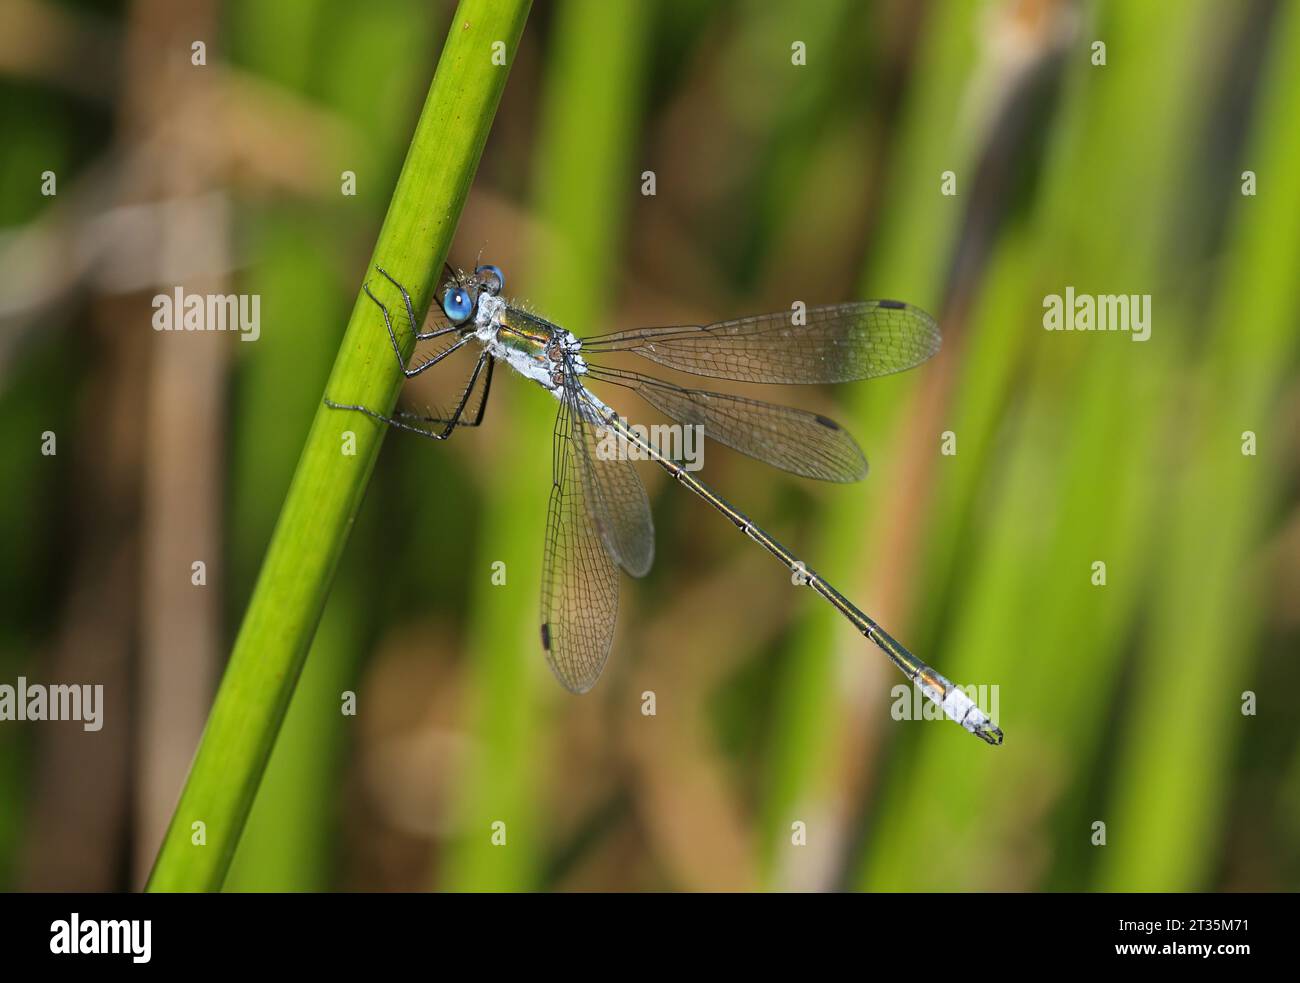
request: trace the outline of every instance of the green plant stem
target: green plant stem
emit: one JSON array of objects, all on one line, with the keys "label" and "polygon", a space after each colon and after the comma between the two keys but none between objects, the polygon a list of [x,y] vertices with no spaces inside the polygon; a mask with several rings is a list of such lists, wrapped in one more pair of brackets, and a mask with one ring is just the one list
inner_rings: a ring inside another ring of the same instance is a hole
[{"label": "green plant stem", "polygon": [[[322,406],[318,408],[184,790],[149,879],[148,891],[219,890],[224,880],[322,612],[329,586],[378,454],[385,428],[361,415],[338,413]],[[530,5],[530,0],[461,0],[371,259],[408,288],[418,318],[427,310],[499,102]],[[377,307],[359,291],[326,391],[331,398],[387,411],[394,407],[402,381]],[[344,431],[355,432],[355,454],[345,454]],[[414,341],[403,333],[403,355],[408,358]]]}]

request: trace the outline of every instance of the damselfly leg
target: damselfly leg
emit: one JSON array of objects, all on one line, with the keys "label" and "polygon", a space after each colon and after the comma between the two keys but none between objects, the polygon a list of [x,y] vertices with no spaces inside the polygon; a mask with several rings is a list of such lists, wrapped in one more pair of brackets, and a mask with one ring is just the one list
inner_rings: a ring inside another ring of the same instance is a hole
[{"label": "damselfly leg", "polygon": [[[323,402],[332,409],[358,411],[389,426],[436,440],[446,440],[456,428],[477,427],[481,424],[488,398],[494,366],[493,360],[484,353],[478,360],[451,416],[445,417],[398,411],[389,417],[361,405],[335,403],[327,398]],[[468,421],[463,420],[464,411],[475,384],[482,372],[485,380],[483,390],[472,420]],[[443,425],[441,432],[420,424]],[[448,354],[461,346],[462,341],[444,354]]]},{"label": "damselfly leg", "polygon": [[[457,427],[476,427],[481,424],[489,396],[495,362],[485,350],[478,359],[452,413],[448,417],[400,411],[388,416],[361,405],[337,403],[327,398],[323,401],[329,408],[360,412],[386,425],[432,439],[446,440]],[[370,291],[368,283],[363,284],[363,291],[379,307],[395,353],[405,376],[409,378],[419,375],[465,346],[475,336],[456,324],[421,333],[408,291],[381,267],[375,269],[397,288],[404,302],[411,331],[417,343],[460,332],[461,336],[445,348],[427,358],[413,369],[406,368],[387,307]],[[464,419],[465,409],[481,374],[485,380],[472,421]],[[434,425],[442,426],[441,430],[433,429]]]},{"label": "damselfly leg", "polygon": [[[455,345],[436,354],[413,368],[408,368],[401,352],[388,308],[371,292],[368,282],[363,285],[363,291],[380,309],[395,355],[404,374],[408,379],[418,376],[466,341],[468,337],[460,339]],[[404,302],[411,332],[417,342],[430,340],[462,331],[461,326],[453,325],[421,333],[410,297],[406,289],[380,266],[376,266],[376,270],[393,284],[399,292]]]}]

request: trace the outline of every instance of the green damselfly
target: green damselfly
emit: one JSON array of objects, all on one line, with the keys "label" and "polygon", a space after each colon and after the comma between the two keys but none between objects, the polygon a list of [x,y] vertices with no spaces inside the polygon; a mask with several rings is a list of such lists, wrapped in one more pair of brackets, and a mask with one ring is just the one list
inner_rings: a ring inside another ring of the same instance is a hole
[{"label": "green damselfly", "polygon": [[375,268],[400,291],[412,334],[421,342],[443,340],[437,350],[410,367],[403,359],[389,310],[366,285],[363,290],[380,308],[402,371],[409,378],[419,375],[466,345],[479,344],[479,356],[452,412],[446,418],[400,412],[390,417],[363,406],[325,401],[333,409],[360,411],[391,426],[442,440],[458,427],[479,425],[486,407],[495,363],[499,360],[554,395],[560,404],[553,439],[553,476],[545,545],[540,638],[548,663],[562,685],[578,694],[594,686],[610,654],[617,612],[620,568],[636,578],[649,572],[654,554],[653,521],[644,487],[629,457],[598,453],[602,435],[611,430],[714,508],[789,569],[795,582],[811,587],[872,642],[950,718],[991,745],[1001,744],[1004,734],[962,690],[912,654],[793,553],[631,426],[587,387],[590,381],[626,387],[681,424],[703,427],[706,436],[783,470],[821,480],[848,482],[866,477],[866,460],[854,439],[835,422],[818,414],[730,394],[685,388],[649,375],[598,364],[599,357],[623,351],[685,373],[750,383],[809,384],[862,380],[912,368],[937,353],[941,339],[936,321],[922,310],[899,301],[879,300],[820,307],[739,318],[710,324],[633,329],[583,339],[503,299],[504,275],[496,266],[479,265],[471,275],[449,270],[440,305],[447,324],[421,332],[408,292],[381,268]]}]

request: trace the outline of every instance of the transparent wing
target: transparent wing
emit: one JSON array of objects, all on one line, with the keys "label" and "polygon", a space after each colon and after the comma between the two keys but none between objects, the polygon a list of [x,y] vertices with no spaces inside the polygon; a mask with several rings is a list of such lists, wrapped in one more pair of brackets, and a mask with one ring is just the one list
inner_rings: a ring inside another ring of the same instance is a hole
[{"label": "transparent wing", "polygon": [[633,463],[617,441],[616,433],[600,425],[599,411],[580,388],[575,388],[577,407],[583,411],[574,413],[572,439],[575,444],[575,455],[585,487],[585,496],[602,539],[615,562],[634,577],[643,577],[652,566],[654,554],[653,520],[646,491]]},{"label": "transparent wing", "polygon": [[686,425],[703,425],[705,435],[742,453],[792,473],[819,480],[849,482],[863,479],[868,471],[866,459],[854,438],[831,419],[806,411],[732,395],[683,388],[636,373],[589,365],[589,378],[620,385],[633,390],[666,415]]},{"label": "transparent wing", "polygon": [[587,692],[599,678],[611,648],[617,618],[619,565],[636,577],[647,573],[653,561],[653,525],[646,493],[631,461],[602,448],[596,410],[578,385],[570,384],[560,405],[553,441],[553,486],[549,504],[543,576],[541,641],[550,667],[563,686],[576,693]]},{"label": "transparent wing", "polygon": [[562,686],[575,693],[584,693],[594,685],[602,671],[611,648],[618,607],[618,571],[603,542],[587,500],[587,487],[579,472],[578,445],[574,439],[575,400],[562,398],[553,437],[553,484],[549,504],[543,568],[541,641],[550,667]]},{"label": "transparent wing", "polygon": [[583,353],[630,351],[667,366],[702,376],[758,383],[834,383],[871,378],[911,368],[935,354],[940,348],[939,328],[932,317],[918,308],[898,301],[881,300],[808,308],[804,325],[793,324],[793,311],[758,315],[704,325],[642,328],[582,339]]}]

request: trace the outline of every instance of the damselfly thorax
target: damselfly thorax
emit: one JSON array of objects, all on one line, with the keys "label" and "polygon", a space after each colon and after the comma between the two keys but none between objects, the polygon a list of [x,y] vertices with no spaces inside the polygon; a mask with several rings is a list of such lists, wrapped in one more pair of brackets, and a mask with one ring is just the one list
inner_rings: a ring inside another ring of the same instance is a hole
[{"label": "damselfly thorax", "polygon": [[881,300],[806,308],[800,321],[789,310],[700,325],[642,328],[583,339],[503,299],[504,276],[497,267],[482,264],[471,274],[451,272],[440,301],[448,326],[421,331],[408,292],[379,268],[402,295],[410,328],[418,342],[444,338],[439,351],[407,366],[387,307],[365,286],[365,292],[379,306],[401,369],[408,379],[425,371],[470,342],[479,342],[480,356],[450,415],[401,413],[389,417],[364,406],[325,402],[333,408],[360,411],[391,426],[443,440],[457,428],[478,426],[487,402],[494,364],[501,361],[553,394],[559,403],[553,449],[554,475],[548,510],[539,634],[546,659],[560,683],[573,692],[585,692],[597,682],[612,647],[621,569],[637,578],[649,571],[654,555],[653,522],[644,485],[629,458],[602,455],[596,433],[604,427],[619,434],[787,567],[794,583],[812,588],[873,643],[949,717],[990,744],[1001,744],[1002,732],[964,692],[912,654],[792,552],[671,457],[650,444],[587,387],[594,382],[630,390],[679,423],[702,428],[707,437],[764,462],[802,476],[838,483],[866,477],[866,458],[850,434],[826,416],[738,395],[687,388],[650,375],[601,364],[602,356],[624,351],[673,369],[700,376],[761,384],[832,383],[871,378],[914,367],[939,351],[938,324],[924,311],[899,301]]},{"label": "damselfly thorax", "polygon": [[487,293],[479,297],[475,318],[475,335],[488,355],[506,364],[522,375],[536,382],[559,398],[567,373],[577,376],[586,375],[586,365],[580,354],[581,342],[572,333],[537,316],[512,306],[498,295]]}]

